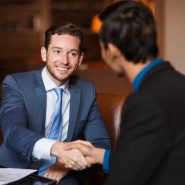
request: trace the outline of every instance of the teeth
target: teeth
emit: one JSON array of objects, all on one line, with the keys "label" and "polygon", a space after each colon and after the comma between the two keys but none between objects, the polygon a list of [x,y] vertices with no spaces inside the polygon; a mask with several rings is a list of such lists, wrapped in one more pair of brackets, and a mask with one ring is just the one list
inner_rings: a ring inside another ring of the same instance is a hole
[{"label": "teeth", "polygon": [[57,69],[61,70],[65,71],[63,70],[68,70],[68,68],[61,67],[57,67]]}]

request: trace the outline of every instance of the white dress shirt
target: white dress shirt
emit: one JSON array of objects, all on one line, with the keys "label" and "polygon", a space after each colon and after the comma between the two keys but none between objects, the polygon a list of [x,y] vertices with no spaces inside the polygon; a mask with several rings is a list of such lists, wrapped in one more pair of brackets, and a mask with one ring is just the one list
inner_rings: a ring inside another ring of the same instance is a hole
[{"label": "white dress shirt", "polygon": [[[47,99],[46,110],[45,129],[45,138],[43,138],[37,141],[34,146],[32,154],[33,157],[37,159],[51,159],[51,157],[50,152],[53,145],[53,144],[57,142],[56,140],[50,139],[47,138],[48,134],[49,131],[52,125],[54,117],[54,111],[55,105],[57,98],[57,96],[54,90],[52,90],[58,86],[49,78],[49,77],[46,70],[46,67],[45,67],[42,72],[42,77],[46,91]],[[64,141],[67,137],[68,128],[69,124],[69,120],[70,102],[70,93],[68,89],[68,85],[69,81],[67,81],[67,82],[58,88],[63,88],[62,101],[62,113],[61,111],[62,117],[62,135],[61,140]]]}]

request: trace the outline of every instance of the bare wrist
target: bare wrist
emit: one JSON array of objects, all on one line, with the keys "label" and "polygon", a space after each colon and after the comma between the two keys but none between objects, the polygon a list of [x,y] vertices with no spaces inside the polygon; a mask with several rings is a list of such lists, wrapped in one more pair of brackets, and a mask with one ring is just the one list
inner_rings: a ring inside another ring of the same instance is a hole
[{"label": "bare wrist", "polygon": [[100,148],[96,148],[95,153],[95,155],[96,163],[101,164],[103,164],[104,155],[105,153],[105,149]]},{"label": "bare wrist", "polygon": [[50,154],[51,152],[51,156],[61,157],[59,156],[61,156],[61,152],[63,149],[63,147],[64,143],[62,142],[57,142],[52,146],[51,150]]}]

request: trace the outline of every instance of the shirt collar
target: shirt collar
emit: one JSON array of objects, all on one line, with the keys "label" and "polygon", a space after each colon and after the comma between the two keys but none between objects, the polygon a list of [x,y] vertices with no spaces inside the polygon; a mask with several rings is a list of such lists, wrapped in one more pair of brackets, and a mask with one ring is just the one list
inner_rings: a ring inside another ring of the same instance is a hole
[{"label": "shirt collar", "polygon": [[137,75],[134,80],[132,86],[135,93],[137,90],[138,90],[141,83],[143,79],[147,72],[155,66],[163,62],[163,60],[159,58],[157,58],[155,59],[145,66]]},{"label": "shirt collar", "polygon": [[[52,90],[58,86],[51,80],[46,71],[46,67],[44,67],[42,71],[42,75],[41,73],[43,81],[46,91],[48,91]],[[69,91],[68,90],[69,80],[68,80],[62,85],[58,87],[61,88],[62,88],[64,92],[68,94]]]}]

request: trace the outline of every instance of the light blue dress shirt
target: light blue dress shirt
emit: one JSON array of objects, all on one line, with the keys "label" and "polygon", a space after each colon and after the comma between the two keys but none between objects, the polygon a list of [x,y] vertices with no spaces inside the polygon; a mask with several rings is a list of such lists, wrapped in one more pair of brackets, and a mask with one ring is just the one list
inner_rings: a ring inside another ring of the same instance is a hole
[{"label": "light blue dress shirt", "polygon": [[[58,86],[48,77],[46,66],[42,72],[42,77],[46,91],[47,101],[46,113],[45,128],[45,135],[47,136],[52,124],[54,117],[54,110],[55,104],[57,100],[57,94],[52,90]],[[64,141],[67,137],[68,128],[69,124],[69,120],[70,102],[70,93],[68,89],[68,82],[66,82],[66,83],[59,87],[59,88],[63,88],[62,101],[62,113],[61,111],[62,117],[62,123],[63,123],[62,127],[62,131],[61,136],[62,134],[61,140]],[[57,142],[56,140],[50,139],[49,139],[45,137],[37,141],[34,146],[32,154],[33,157],[39,160],[42,159],[51,160],[51,157],[50,152],[53,145],[53,144]]]}]

